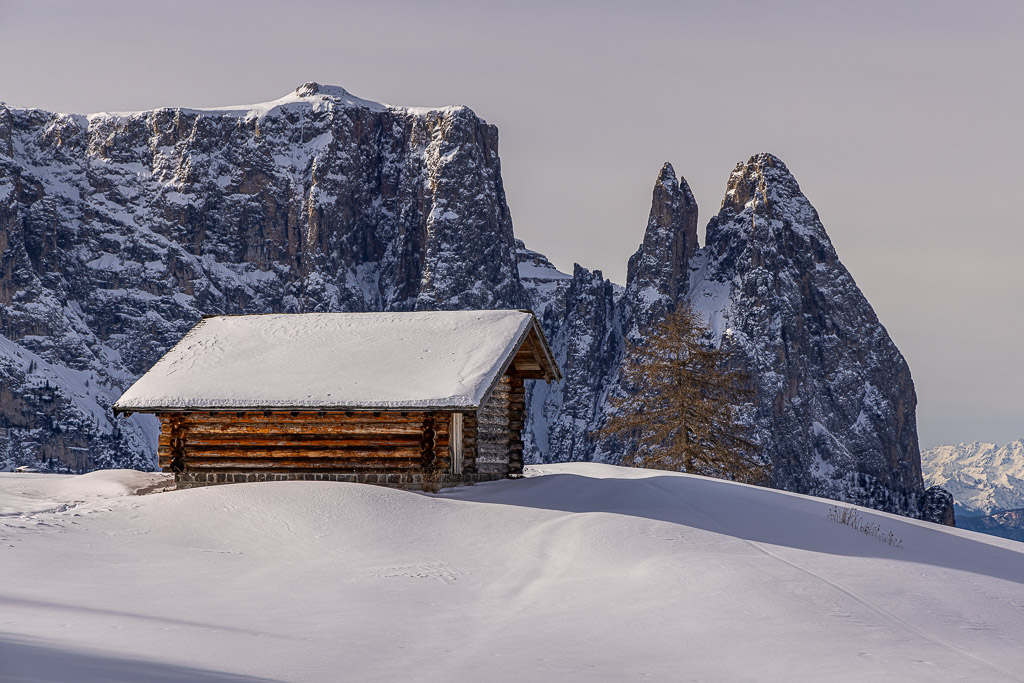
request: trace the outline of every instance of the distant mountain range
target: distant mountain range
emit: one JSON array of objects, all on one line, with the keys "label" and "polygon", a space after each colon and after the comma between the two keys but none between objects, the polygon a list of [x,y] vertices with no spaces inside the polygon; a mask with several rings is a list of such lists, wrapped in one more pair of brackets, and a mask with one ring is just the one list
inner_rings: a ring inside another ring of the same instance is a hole
[{"label": "distant mountain range", "polygon": [[957,512],[977,516],[1024,507],[1024,439],[1001,445],[977,442],[969,444],[947,445],[925,450],[921,452],[923,475],[927,484],[942,486],[953,495]]},{"label": "distant mountain range", "polygon": [[1024,542],[1024,438],[1001,446],[993,443],[975,443],[942,446],[922,451],[922,468],[926,485],[942,486],[954,496],[957,526]]}]

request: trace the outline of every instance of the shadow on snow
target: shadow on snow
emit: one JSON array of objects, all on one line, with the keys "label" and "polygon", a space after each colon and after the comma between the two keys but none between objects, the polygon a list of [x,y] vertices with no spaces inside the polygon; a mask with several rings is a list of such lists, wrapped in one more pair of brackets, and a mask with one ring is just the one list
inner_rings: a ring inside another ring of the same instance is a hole
[{"label": "shadow on snow", "polygon": [[231,683],[266,681],[271,680],[119,656],[64,648],[57,644],[0,634],[0,680],[21,683],[36,683],[66,681],[85,683]]},{"label": "shadow on snow", "polygon": [[633,478],[598,478],[559,473],[444,492],[442,496],[481,503],[504,504],[577,513],[606,513],[638,517],[681,525],[752,542],[834,555],[877,558],[918,563],[978,574],[1024,584],[1024,553],[944,532],[945,527],[929,528],[861,508],[872,522],[880,525],[882,534],[892,533],[904,543],[898,548],[827,519],[829,508],[843,503],[800,496],[780,491],[696,476],[664,475]]}]

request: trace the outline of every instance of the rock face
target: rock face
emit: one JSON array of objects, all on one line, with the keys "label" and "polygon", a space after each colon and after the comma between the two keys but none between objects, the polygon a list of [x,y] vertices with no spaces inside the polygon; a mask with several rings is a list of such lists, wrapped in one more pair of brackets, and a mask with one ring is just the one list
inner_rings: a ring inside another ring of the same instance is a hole
[{"label": "rock face", "polygon": [[653,319],[664,315],[666,304],[684,299],[687,292],[689,272],[687,267],[697,250],[698,206],[685,179],[678,179],[671,164],[666,163],[659,174],[654,189],[651,210],[643,242],[637,252],[629,259],[625,292],[624,322],[626,335],[632,339],[638,338]]},{"label": "rock face", "polygon": [[[616,375],[625,339],[639,335],[652,317],[686,299],[707,317],[716,344],[726,335],[744,360],[758,392],[752,417],[763,455],[773,463],[775,487],[843,500],[944,523],[951,522],[952,510],[939,490],[925,497],[915,423],[916,397],[908,366],[839,259],[815,211],[784,164],[774,156],[761,154],[738,166],[731,175],[721,210],[708,224],[706,246],[696,250],[696,206],[688,189],[667,164],[656,181],[650,218],[642,247],[631,259],[626,289],[618,296],[595,275],[577,266],[563,301],[537,301],[566,377],[560,391],[533,397],[535,412],[547,420],[535,423],[534,439],[540,459],[586,458],[615,461],[615,454],[592,435],[603,423],[607,396],[616,390]],[[522,278],[529,293],[535,281]]]},{"label": "rock face", "polygon": [[816,213],[783,163],[772,155],[761,154],[738,166],[731,176],[721,210],[708,224],[704,261],[693,279],[692,299],[708,312],[719,334],[729,328],[755,376],[758,394],[756,421],[764,450],[775,466],[775,485],[792,490],[871,505],[905,514],[918,510],[923,487],[916,430],[916,395],[907,364],[838,257]]},{"label": "rock face", "polygon": [[630,260],[625,289],[580,266],[567,275],[515,240],[500,174],[497,131],[466,108],[412,109],[367,102],[339,88],[309,84],[272,103],[213,110],[168,109],[128,114],[68,115],[0,106],[0,470],[25,463],[60,472],[111,466],[152,467],[156,424],[144,415],[114,422],[108,409],[115,398],[204,314],[529,307],[538,314],[566,377],[562,384],[531,386],[525,443],[533,460],[616,460],[617,455],[592,434],[602,425],[627,340],[637,340],[654,319],[686,298],[707,315],[716,342],[728,334],[756,381],[757,401],[751,418],[780,488],[828,496],[916,516],[942,517],[940,496],[925,497],[917,451],[914,390],[906,364],[833,250],[817,215],[782,162],[760,154],[733,171],[721,210],[708,225],[706,246],[697,249],[697,205],[687,184],[667,163],[657,178],[644,243]]},{"label": "rock face", "polygon": [[463,106],[430,110],[393,107],[357,99],[341,89],[309,84],[272,103],[220,110],[165,109],[131,114],[75,116],[0,106],[0,432],[0,468],[28,461],[74,471],[116,464],[137,467],[150,465],[155,424],[140,416],[114,423],[108,409],[113,400],[204,314],[230,313],[481,308],[520,308],[526,304],[516,267],[516,250],[500,173],[496,130]]}]

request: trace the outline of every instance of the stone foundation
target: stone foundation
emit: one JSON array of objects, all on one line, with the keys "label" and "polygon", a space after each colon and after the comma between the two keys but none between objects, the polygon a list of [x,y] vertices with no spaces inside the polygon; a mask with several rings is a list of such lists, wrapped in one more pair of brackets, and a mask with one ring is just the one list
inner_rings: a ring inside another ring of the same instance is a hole
[{"label": "stone foundation", "polygon": [[[274,481],[329,481],[372,484],[408,490],[422,490],[424,474],[420,473],[387,474],[383,473],[361,473],[265,472],[186,472],[175,474],[176,488],[182,489],[223,484]],[[508,478],[504,473],[480,472],[481,473],[455,475],[443,474],[436,476],[438,488],[447,488]]]}]

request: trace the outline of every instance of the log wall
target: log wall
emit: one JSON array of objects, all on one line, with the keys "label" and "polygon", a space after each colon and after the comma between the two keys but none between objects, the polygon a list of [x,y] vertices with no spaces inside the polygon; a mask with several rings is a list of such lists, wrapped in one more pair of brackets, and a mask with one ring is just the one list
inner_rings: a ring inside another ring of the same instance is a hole
[{"label": "log wall", "polygon": [[501,379],[488,400],[477,412],[476,444],[477,448],[476,464],[479,471],[499,474],[503,476],[520,476],[523,471],[523,457],[524,445],[522,439],[525,409],[525,395],[523,378],[515,374],[507,374]]},{"label": "log wall", "polygon": [[161,429],[158,454],[160,468],[175,472],[179,487],[233,482],[291,479],[319,479],[373,483],[420,489],[424,475],[446,485],[491,479],[495,476],[481,476],[475,471],[476,422],[467,415],[464,430],[466,474],[450,472],[450,412],[221,412],[160,413]]},{"label": "log wall", "polygon": [[510,383],[508,375],[501,378],[488,400],[477,412],[477,443],[476,466],[480,472],[488,472],[505,475],[509,472],[509,395]]},{"label": "log wall", "polygon": [[525,407],[525,394],[523,378],[516,376],[512,376],[509,383],[508,402],[509,419],[508,448],[508,474],[514,477],[522,475],[524,464],[523,459],[524,443],[522,439],[522,431],[524,423]]},{"label": "log wall", "polygon": [[523,465],[523,442],[521,436],[525,407],[523,379],[515,374],[503,376],[487,402],[477,412],[463,414],[463,472],[451,472],[451,413],[442,411],[394,412],[232,411],[160,413],[159,467],[175,474],[179,488],[245,481],[304,479],[366,482],[406,488],[448,486],[522,475]]}]

